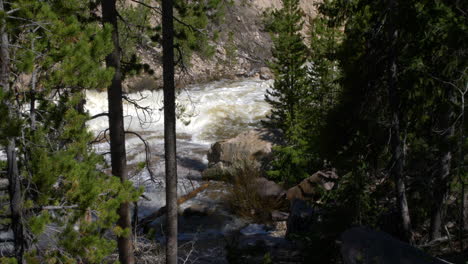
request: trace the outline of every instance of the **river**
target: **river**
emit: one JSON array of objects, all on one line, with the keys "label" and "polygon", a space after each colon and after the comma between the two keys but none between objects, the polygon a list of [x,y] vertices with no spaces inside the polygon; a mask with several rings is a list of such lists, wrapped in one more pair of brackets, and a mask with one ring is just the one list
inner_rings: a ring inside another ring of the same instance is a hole
[{"label": "river", "polygon": [[[180,91],[177,97],[177,109],[178,115],[177,128],[178,191],[179,197],[205,183],[201,178],[201,171],[207,167],[207,151],[214,142],[236,136],[240,132],[257,127],[269,111],[269,106],[264,100],[265,91],[273,82],[254,79],[246,79],[234,81],[218,81],[200,85],[194,85]],[[130,176],[136,187],[144,186],[145,194],[150,200],[140,200],[139,205],[139,217],[142,218],[156,211],[165,204],[164,179],[164,135],[162,91],[145,91],[129,94],[128,98],[146,109],[137,108],[130,102],[124,102],[125,130],[139,133],[147,142],[149,149],[150,170],[154,176],[152,181],[148,169],[138,169],[138,165],[146,160],[145,146],[137,136],[128,135],[126,142],[128,164],[130,169]],[[217,197],[216,193],[225,191],[221,186],[203,192],[180,206],[180,211],[192,206],[205,206],[216,209],[216,213],[204,218],[180,218],[179,240],[183,242],[198,239],[200,246],[198,258],[200,263],[224,262],[225,254],[222,241],[225,233],[245,226],[246,222],[234,216],[225,210],[220,200],[212,197]],[[92,116],[107,111],[107,96],[106,92],[88,91],[86,108]],[[108,127],[107,117],[101,117],[88,122],[88,127],[96,136]],[[103,142],[93,145],[98,153],[109,153],[109,143]],[[106,160],[110,163],[110,156],[105,154]],[[156,239],[162,241],[163,237],[157,235]],[[156,225],[163,223],[156,221]]]}]

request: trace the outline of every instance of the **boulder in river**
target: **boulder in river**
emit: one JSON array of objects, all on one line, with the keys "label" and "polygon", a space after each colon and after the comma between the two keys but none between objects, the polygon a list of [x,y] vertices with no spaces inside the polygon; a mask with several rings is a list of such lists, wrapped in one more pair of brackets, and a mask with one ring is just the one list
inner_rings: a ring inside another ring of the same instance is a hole
[{"label": "boulder in river", "polygon": [[272,149],[274,145],[278,144],[279,140],[279,132],[265,129],[255,129],[244,132],[233,138],[227,140],[219,141],[212,145],[207,155],[208,157],[208,169],[205,170],[202,175],[205,178],[218,174],[222,175],[229,171],[229,169],[232,165],[244,162],[250,163],[254,166],[263,167],[272,159]]},{"label": "boulder in river", "polygon": [[202,217],[207,216],[213,212],[209,205],[205,204],[194,204],[184,210],[183,213],[183,217],[187,218],[194,217]]},{"label": "boulder in river", "polygon": [[259,71],[259,75],[260,75],[259,77],[263,80],[269,80],[273,78],[274,76],[271,70],[267,67],[261,67]]},{"label": "boulder in river", "polygon": [[233,138],[226,140],[216,142],[211,148],[208,153],[208,157],[209,165],[215,164],[219,162],[222,162],[226,164],[232,164],[239,161],[246,160],[262,161],[264,159],[270,156],[272,152],[272,148],[275,144],[279,135],[277,132],[264,129],[256,129],[244,132]]},{"label": "boulder in river", "polygon": [[442,264],[447,263],[431,256],[419,249],[396,239],[384,232],[376,231],[363,227],[355,227],[344,232],[341,236],[342,245],[341,246],[341,252],[343,260],[345,264],[371,264],[375,263],[384,264],[393,264],[397,263],[402,264]]}]

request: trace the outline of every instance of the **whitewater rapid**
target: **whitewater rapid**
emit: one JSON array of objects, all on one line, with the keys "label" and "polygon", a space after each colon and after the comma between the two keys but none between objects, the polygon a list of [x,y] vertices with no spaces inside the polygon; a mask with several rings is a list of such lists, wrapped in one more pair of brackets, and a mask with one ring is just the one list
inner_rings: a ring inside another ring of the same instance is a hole
[{"label": "whitewater rapid", "polygon": [[[265,91],[271,86],[272,81],[264,81],[256,79],[248,79],[238,81],[219,81],[201,85],[194,85],[180,91],[177,97],[177,106],[178,118],[176,128],[177,132],[178,192],[182,195],[202,184],[201,171],[206,168],[208,162],[206,155],[210,145],[219,140],[235,137],[240,132],[260,126],[260,120],[264,119],[270,108],[264,100]],[[150,151],[150,168],[158,184],[153,182],[147,169],[140,170],[130,169],[130,176],[137,187],[142,185],[145,189],[145,194],[151,201],[141,201],[139,215],[143,217],[149,213],[153,212],[165,204],[164,183],[164,150],[163,95],[162,91],[155,91],[146,90],[126,95],[146,111],[135,107],[132,103],[124,102],[125,130],[137,132],[146,140]],[[127,161],[130,168],[135,168],[137,164],[145,161],[146,155],[144,146],[140,139],[129,134],[126,139]],[[87,91],[86,98],[86,108],[91,116],[107,112],[107,96],[106,92]],[[108,127],[108,118],[104,116],[90,121],[86,124],[96,136]],[[94,145],[96,152],[105,154],[109,152],[109,145],[106,141]],[[180,207],[186,207],[197,201],[194,199]],[[106,160],[110,163],[110,155],[105,155]],[[207,197],[198,197],[204,199]]]},{"label": "whitewater rapid", "polygon": [[[201,144],[210,144],[217,140],[231,137],[248,128],[256,127],[261,119],[269,112],[269,106],[264,100],[265,91],[271,85],[271,81],[264,81],[256,79],[248,79],[240,81],[219,81],[201,85],[194,85],[181,90],[177,97],[177,111],[178,117],[176,130],[179,138]],[[156,138],[163,138],[164,134],[163,113],[163,94],[161,90],[154,91],[144,90],[140,92],[128,94],[129,98],[148,110],[138,109],[132,104],[124,100],[125,130],[141,132]],[[86,108],[91,115],[107,112],[108,105],[106,92],[87,91],[87,99]],[[88,126],[95,134],[107,128],[106,116],[88,122]]]}]

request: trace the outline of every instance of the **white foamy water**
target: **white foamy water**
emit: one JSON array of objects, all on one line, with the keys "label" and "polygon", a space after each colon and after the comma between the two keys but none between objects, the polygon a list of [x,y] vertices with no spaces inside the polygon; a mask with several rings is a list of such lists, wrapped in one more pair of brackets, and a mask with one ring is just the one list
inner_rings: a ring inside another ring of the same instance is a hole
[{"label": "white foamy water", "polygon": [[[207,165],[206,154],[211,144],[219,140],[233,137],[245,130],[259,126],[260,120],[264,118],[270,109],[269,105],[264,101],[265,90],[273,83],[269,81],[263,81],[256,79],[248,79],[239,81],[221,81],[190,87],[180,92],[177,98],[178,112],[180,116],[177,122],[177,151],[179,183],[178,181],[179,196],[201,185],[200,173]],[[150,159],[151,163],[150,169],[161,184],[157,185],[148,181],[150,177],[146,169],[139,172],[135,175],[131,175],[136,185],[145,186],[147,196],[151,198],[151,201],[142,201],[140,207],[142,216],[157,209],[165,204],[164,183],[164,146],[163,138],[164,134],[163,113],[163,91],[143,91],[139,93],[128,94],[128,97],[138,102],[138,104],[151,112],[151,116],[129,103],[124,103],[125,126],[127,130],[139,132],[148,142],[151,153]],[[126,136],[127,161],[130,166],[145,160],[146,154],[143,143],[136,136]],[[107,112],[108,105],[106,92],[88,91],[86,108],[91,115]],[[108,127],[107,117],[101,117],[88,122],[88,126],[96,135]],[[109,152],[109,144],[105,142],[94,145],[97,152],[102,153]],[[184,206],[188,206],[199,199],[193,199]],[[110,162],[108,154],[105,158]]]},{"label": "white foamy water", "polygon": [[[178,112],[179,116],[176,129],[180,138],[187,139],[194,143],[209,144],[217,140],[231,137],[248,128],[257,126],[259,121],[269,112],[269,106],[264,100],[265,90],[271,85],[271,81],[264,81],[253,79],[240,81],[220,81],[198,86],[193,86],[181,91],[177,98]],[[135,93],[127,95],[133,100],[137,101],[140,106],[147,107],[151,114],[149,115],[140,109],[135,108],[132,104],[125,102],[124,106],[125,124],[127,130],[150,132],[151,137],[162,138],[164,129],[163,120],[163,91],[143,91],[139,93]],[[88,91],[86,108],[92,115],[107,112],[107,94],[104,92]],[[88,125],[93,132],[97,133],[107,128],[107,120],[105,116],[88,122]]]}]

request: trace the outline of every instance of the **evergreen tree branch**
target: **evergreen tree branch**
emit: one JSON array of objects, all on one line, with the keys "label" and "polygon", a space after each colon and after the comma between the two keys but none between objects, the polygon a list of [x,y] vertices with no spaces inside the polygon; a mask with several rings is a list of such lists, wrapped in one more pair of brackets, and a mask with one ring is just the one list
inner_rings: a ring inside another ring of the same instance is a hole
[{"label": "evergreen tree branch", "polygon": [[[205,34],[206,36],[206,33],[199,29],[191,25],[184,22],[180,19],[174,16],[174,20],[182,25],[183,25],[191,29],[192,30],[202,34]],[[147,4],[143,2],[136,0],[131,0],[131,1],[142,5],[155,11],[160,15],[162,15],[162,11],[161,8]]]}]

